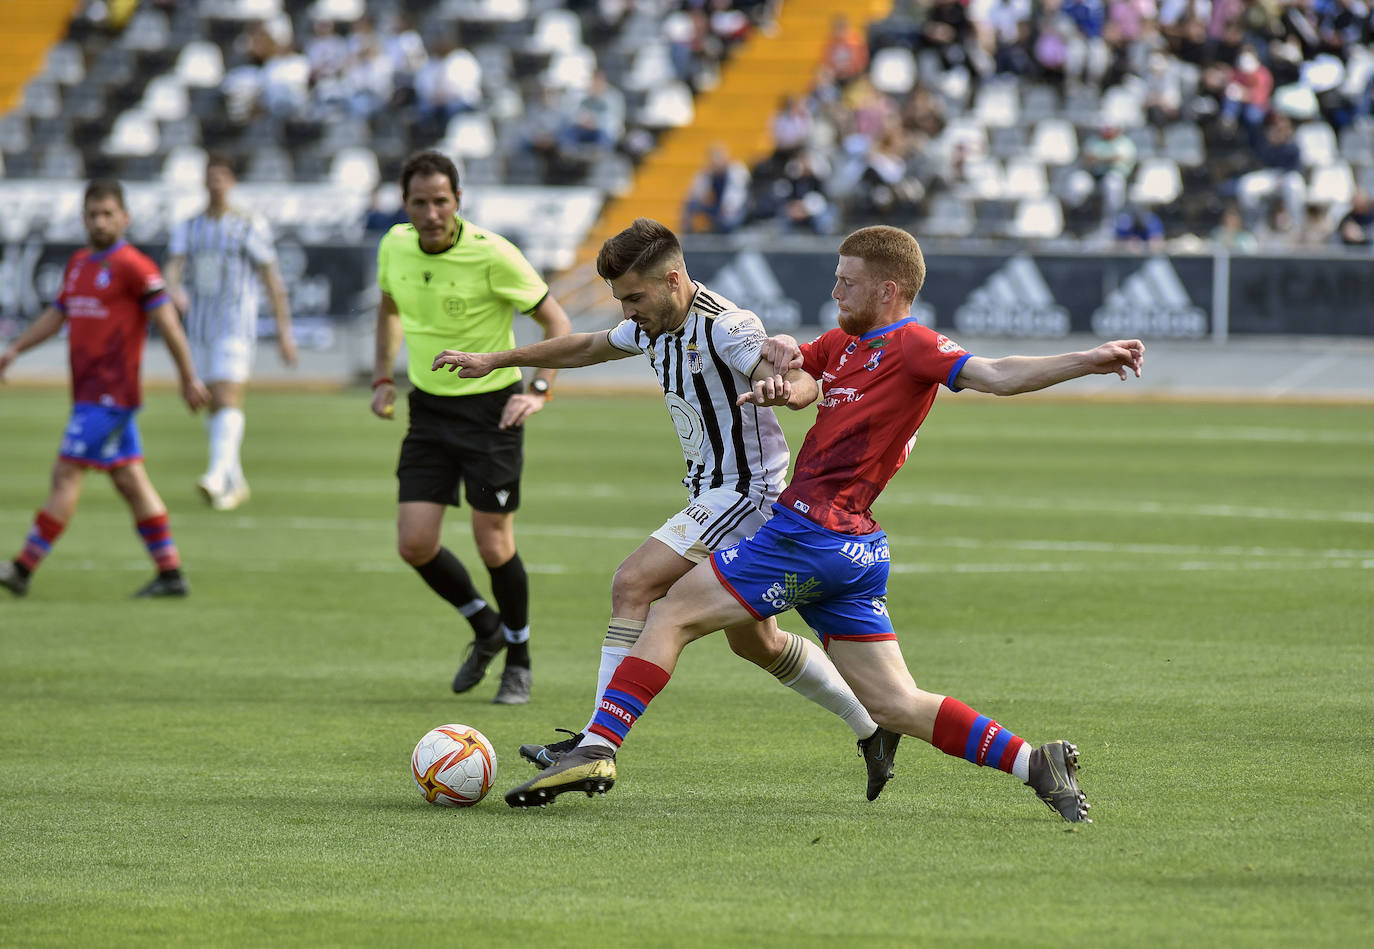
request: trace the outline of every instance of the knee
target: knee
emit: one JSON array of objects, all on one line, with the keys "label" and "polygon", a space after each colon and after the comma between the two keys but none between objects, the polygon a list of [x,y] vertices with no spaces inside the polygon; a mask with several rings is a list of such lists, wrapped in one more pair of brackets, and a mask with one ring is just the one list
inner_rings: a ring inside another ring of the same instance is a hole
[{"label": "knee", "polygon": [[732,651],[738,657],[765,668],[777,658],[780,649],[770,649],[767,640],[754,634],[746,637],[729,637],[729,644]]},{"label": "knee", "polygon": [[438,538],[425,534],[411,534],[403,533],[398,536],[397,548],[399,555],[403,561],[413,567],[420,567],[432,560],[438,554],[439,548]]},{"label": "knee", "polygon": [[513,537],[500,532],[479,533],[474,536],[475,547],[480,558],[487,567],[498,567],[510,561],[515,553],[515,546]]},{"label": "knee", "polygon": [[664,595],[667,590],[637,569],[627,561],[621,564],[613,577],[611,590],[613,615],[625,615],[625,610],[647,611],[652,603]]}]

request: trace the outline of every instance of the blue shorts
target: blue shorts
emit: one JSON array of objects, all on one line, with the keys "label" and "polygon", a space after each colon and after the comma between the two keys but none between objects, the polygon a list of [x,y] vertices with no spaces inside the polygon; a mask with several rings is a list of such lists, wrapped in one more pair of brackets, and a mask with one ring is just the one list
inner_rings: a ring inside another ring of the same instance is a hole
[{"label": "blue shorts", "polygon": [[135,419],[136,409],[107,406],[94,403],[76,403],[63,435],[59,455],[62,459],[81,466],[108,470],[143,460],[141,438]]},{"label": "blue shorts", "polygon": [[718,579],[756,619],[764,619],[794,608],[827,646],[831,640],[874,641],[897,639],[887,611],[886,598],[890,556],[887,538],[883,530],[867,535],[848,535],[830,531],[775,504],[773,517],[750,538],[713,554],[710,561]]}]

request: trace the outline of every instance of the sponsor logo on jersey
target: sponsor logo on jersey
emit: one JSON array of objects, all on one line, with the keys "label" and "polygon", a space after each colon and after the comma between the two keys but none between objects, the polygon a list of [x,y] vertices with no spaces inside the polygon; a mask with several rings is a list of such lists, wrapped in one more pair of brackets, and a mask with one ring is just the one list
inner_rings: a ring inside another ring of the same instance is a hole
[{"label": "sponsor logo on jersey", "polygon": [[1040,337],[1060,337],[1070,333],[1070,318],[1067,310],[1056,303],[1048,286],[1031,257],[1026,254],[1017,254],[990,275],[956,310],[954,316],[955,325],[959,332],[990,336],[1005,335]]},{"label": "sponsor logo on jersey", "polygon": [[685,516],[704,526],[709,522],[712,513],[709,507],[701,504],[692,504],[684,511]]},{"label": "sponsor logo on jersey", "polygon": [[856,541],[846,542],[841,549],[841,555],[847,558],[860,567],[866,567],[877,563],[890,562],[890,549],[886,539],[880,539],[876,541]]},{"label": "sponsor logo on jersey", "polygon": [[1129,337],[1149,335],[1168,338],[1199,338],[1207,335],[1209,328],[1206,313],[1192,302],[1175,269],[1166,257],[1153,258],[1109,293],[1101,306],[1092,314],[1091,323],[1094,333],[1110,336]]},{"label": "sponsor logo on jersey", "polygon": [[793,328],[801,324],[801,304],[786,292],[764,256],[757,251],[746,251],[733,257],[731,261],[706,282],[714,291],[735,302],[737,306],[753,311],[767,328],[774,330]]},{"label": "sponsor logo on jersey", "polygon": [[825,390],[823,397],[818,406],[827,408],[842,404],[854,403],[861,400],[864,394],[861,390],[853,387],[833,387]]}]

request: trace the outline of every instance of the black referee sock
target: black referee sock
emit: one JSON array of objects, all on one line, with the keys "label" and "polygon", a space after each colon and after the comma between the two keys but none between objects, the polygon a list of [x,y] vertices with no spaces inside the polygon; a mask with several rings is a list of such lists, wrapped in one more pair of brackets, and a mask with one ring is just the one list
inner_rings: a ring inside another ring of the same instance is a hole
[{"label": "black referee sock", "polygon": [[493,568],[487,567],[491,580],[493,593],[504,625],[510,630],[519,630],[528,625],[528,583],[526,571],[517,552],[503,565]]},{"label": "black referee sock", "polygon": [[[430,561],[414,568],[417,572],[435,592],[459,610],[481,599],[465,567],[447,548],[441,547],[438,554]],[[467,618],[478,637],[488,636],[495,631],[497,619],[494,611],[484,605],[481,610]]]}]

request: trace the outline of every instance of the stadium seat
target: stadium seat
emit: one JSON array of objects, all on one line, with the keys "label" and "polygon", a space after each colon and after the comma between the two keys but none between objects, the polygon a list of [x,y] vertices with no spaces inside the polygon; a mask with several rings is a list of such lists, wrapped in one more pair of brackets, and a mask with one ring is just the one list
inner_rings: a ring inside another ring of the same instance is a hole
[{"label": "stadium seat", "polygon": [[201,15],[222,19],[248,21],[272,19],[282,13],[282,0],[209,0],[201,4]]},{"label": "stadium seat", "polygon": [[1008,235],[1015,238],[1048,240],[1060,237],[1063,233],[1064,223],[1062,209],[1057,199],[1048,195],[1025,199],[1018,204],[1013,218],[1008,228]]},{"label": "stadium seat", "polygon": [[491,120],[485,113],[473,112],[456,115],[448,124],[441,150],[455,157],[468,158],[485,158],[491,156],[496,150],[496,136]]},{"label": "stadium seat", "polygon": [[167,14],[161,10],[143,4],[135,13],[121,34],[119,42],[126,48],[141,51],[160,51],[168,48],[171,41],[171,27]]},{"label": "stadium seat", "polygon": [[1046,166],[1054,167],[1072,164],[1078,158],[1078,142],[1076,130],[1071,122],[1063,118],[1052,117],[1040,121],[1036,125],[1032,136],[1031,151],[1032,156]]},{"label": "stadium seat", "polygon": [[1352,124],[1343,129],[1339,136],[1339,150],[1342,158],[1355,167],[1367,167],[1374,164],[1374,122],[1367,121]]},{"label": "stadium seat", "polygon": [[70,42],[63,42],[55,45],[48,52],[43,73],[43,77],[66,87],[74,86],[82,81],[86,75],[84,54],[78,44]]},{"label": "stadium seat", "polygon": [[536,18],[529,44],[534,49],[552,53],[568,53],[582,48],[582,30],[580,18],[571,10],[556,7],[542,11]]},{"label": "stadium seat", "polygon": [[1126,134],[1136,146],[1137,152],[1137,158],[1154,157],[1159,151],[1156,130],[1153,126],[1143,125],[1139,127],[1127,130]]},{"label": "stadium seat", "polygon": [[555,54],[544,71],[544,81],[553,87],[565,90],[585,90],[589,87],[596,68],[595,56],[588,48],[582,47],[577,50]]},{"label": "stadium seat", "polygon": [[55,118],[61,113],[62,98],[56,84],[50,80],[36,79],[31,81],[25,86],[22,109],[25,114],[34,118]]},{"label": "stadium seat", "polygon": [[628,89],[649,92],[663,85],[676,81],[676,77],[667,46],[659,41],[640,48],[635,54],[625,83]]},{"label": "stadium seat", "polygon": [[1165,157],[1155,157],[1142,160],[1137,167],[1135,178],[1130,188],[1129,195],[1132,202],[1140,205],[1153,206],[1170,204],[1178,198],[1182,190],[1182,183],[1179,168],[1172,159]]},{"label": "stadium seat", "polygon": [[292,160],[286,150],[277,146],[266,146],[254,149],[250,155],[248,165],[244,175],[244,180],[254,182],[290,182],[293,178]]},{"label": "stadium seat", "polygon": [[1021,120],[1031,126],[1043,119],[1055,116],[1059,108],[1058,94],[1053,88],[1040,84],[1027,83],[1022,86]]},{"label": "stadium seat", "polygon": [[1311,173],[1307,191],[1307,201],[1312,204],[1327,205],[1348,205],[1352,199],[1355,187],[1355,179],[1350,166],[1341,161],[1330,166],[1314,169]]},{"label": "stadium seat", "polygon": [[32,141],[27,119],[21,112],[15,111],[0,117],[0,152],[16,153],[28,150]]},{"label": "stadium seat", "polygon": [[1191,122],[1183,121],[1168,126],[1164,129],[1162,149],[1162,153],[1176,162],[1180,167],[1187,168],[1197,167],[1203,164],[1206,158],[1206,148],[1203,133],[1199,126]]},{"label": "stadium seat", "polygon": [[224,77],[224,62],[220,48],[213,43],[206,41],[195,41],[182,48],[176,63],[176,74],[186,86],[217,89]]},{"label": "stadium seat", "polygon": [[55,179],[79,180],[85,176],[84,160],[80,151],[68,144],[55,144],[43,150],[37,171],[41,177]]},{"label": "stadium seat", "polygon": [[962,147],[969,157],[982,157],[988,155],[990,151],[987,131],[977,120],[969,116],[955,116],[948,121],[939,139],[942,150],[947,154],[952,155],[956,147]]},{"label": "stadium seat", "polygon": [[1300,151],[1304,167],[1308,168],[1325,167],[1335,163],[1339,154],[1335,133],[1331,126],[1324,121],[1311,121],[1299,125],[1295,130],[1295,139]]},{"label": "stadium seat", "polygon": [[1035,159],[1022,156],[1009,159],[1006,163],[1004,194],[1009,199],[1029,199],[1042,198],[1048,194],[1048,181],[1045,167]]},{"label": "stadium seat", "polygon": [[916,62],[910,50],[899,46],[888,46],[878,51],[873,57],[870,63],[869,75],[875,87],[886,94],[897,96],[905,96],[914,87],[917,77],[917,67]]},{"label": "stadium seat", "polygon": [[975,223],[972,208],[968,202],[954,195],[947,193],[939,193],[931,198],[926,216],[921,226],[921,233],[944,237],[965,237],[973,232]]},{"label": "stadium seat", "polygon": [[154,78],[145,87],[142,102],[142,110],[159,120],[172,121],[185,117],[190,112],[190,101],[185,87],[176,75],[165,74]]},{"label": "stadium seat", "polygon": [[1027,129],[1023,126],[1018,125],[1004,128],[993,128],[988,130],[989,139],[988,144],[990,154],[1001,159],[1006,159],[1023,156],[1027,153],[1028,146],[1027,137]]},{"label": "stadium seat", "polygon": [[1018,122],[1020,103],[1016,82],[1007,81],[984,82],[979,88],[974,99],[973,114],[987,129],[1012,127]]},{"label": "stadium seat", "polygon": [[1120,85],[1110,87],[1103,94],[1099,108],[1099,122],[1111,124],[1121,129],[1128,130],[1137,128],[1145,123],[1143,104],[1143,92],[1137,81],[1128,78]]},{"label": "stadium seat", "polygon": [[310,9],[310,16],[312,20],[318,21],[322,20],[337,23],[350,23],[354,22],[366,14],[366,4],[361,0],[315,0]]},{"label": "stadium seat", "polygon": [[967,194],[975,199],[984,200],[997,200],[1004,197],[1006,190],[1006,181],[1001,161],[991,157],[977,157],[967,159],[964,166],[966,179]]},{"label": "stadium seat", "polygon": [[637,118],[639,123],[649,129],[665,129],[690,125],[695,115],[695,109],[691,90],[682,82],[671,82],[649,92],[647,99]]},{"label": "stadium seat", "polygon": [[154,117],[140,109],[130,109],[123,112],[117,117],[103,147],[107,153],[114,156],[138,156],[151,155],[158,151],[160,140],[158,127]]},{"label": "stadium seat", "polygon": [[380,180],[380,174],[376,157],[370,149],[363,147],[348,147],[335,154],[330,164],[329,177],[330,183],[341,188],[370,194]]}]

